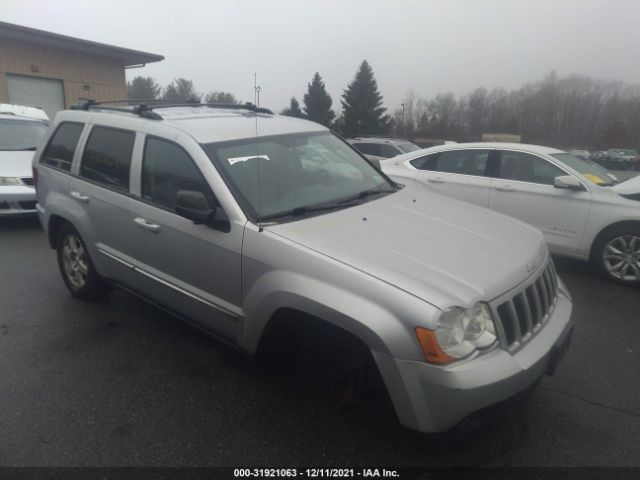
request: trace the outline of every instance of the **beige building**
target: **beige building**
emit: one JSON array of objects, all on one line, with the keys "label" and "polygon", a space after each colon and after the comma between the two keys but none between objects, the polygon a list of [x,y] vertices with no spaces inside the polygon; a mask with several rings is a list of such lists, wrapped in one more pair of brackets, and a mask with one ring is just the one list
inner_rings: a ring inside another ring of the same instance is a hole
[{"label": "beige building", "polygon": [[0,103],[7,103],[32,106],[44,109],[51,118],[58,111],[69,107],[82,99],[93,99],[101,101],[118,100],[127,98],[125,70],[163,60],[164,56],[79,39],[7,23],[0,21]]}]

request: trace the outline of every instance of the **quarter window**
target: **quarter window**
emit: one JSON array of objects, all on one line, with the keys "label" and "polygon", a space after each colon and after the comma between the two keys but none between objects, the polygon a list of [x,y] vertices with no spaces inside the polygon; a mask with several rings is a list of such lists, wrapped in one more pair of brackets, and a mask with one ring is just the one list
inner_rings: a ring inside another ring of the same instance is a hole
[{"label": "quarter window", "polygon": [[70,171],[75,149],[84,126],[82,123],[67,123],[60,124],[53,136],[42,156],[40,162],[47,165],[67,171]]},{"label": "quarter window", "polygon": [[112,188],[128,191],[131,159],[135,136],[134,132],[104,127],[94,127],[87,142],[81,163],[80,176]]},{"label": "quarter window", "polygon": [[548,185],[553,185],[555,177],[566,175],[564,171],[543,158],[530,154],[522,152],[508,151],[502,151],[500,155],[499,170],[499,177],[503,179],[513,180]]},{"label": "quarter window", "polygon": [[142,197],[162,207],[175,211],[177,193],[181,190],[195,191],[202,192],[206,197],[210,207],[218,204],[206,182],[190,156],[180,147],[173,143],[153,137],[148,137],[146,142],[143,159],[142,174]]}]

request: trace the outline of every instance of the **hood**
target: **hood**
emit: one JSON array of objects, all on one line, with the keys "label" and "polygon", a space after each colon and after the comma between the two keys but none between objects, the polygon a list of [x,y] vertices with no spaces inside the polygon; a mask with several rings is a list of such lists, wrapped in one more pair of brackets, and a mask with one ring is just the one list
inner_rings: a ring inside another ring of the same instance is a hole
[{"label": "hood", "polygon": [[32,177],[32,172],[31,163],[34,153],[33,151],[0,151],[0,176],[7,177]]},{"label": "hood", "polygon": [[640,174],[635,177],[620,183],[609,188],[617,193],[621,195],[640,194]]},{"label": "hood", "polygon": [[547,249],[541,233],[535,228],[506,216],[423,189],[406,187],[400,191],[358,206],[298,221],[267,227],[270,231],[395,286],[440,308],[456,305],[467,306],[478,300],[490,300],[513,288],[531,276],[546,259]]}]

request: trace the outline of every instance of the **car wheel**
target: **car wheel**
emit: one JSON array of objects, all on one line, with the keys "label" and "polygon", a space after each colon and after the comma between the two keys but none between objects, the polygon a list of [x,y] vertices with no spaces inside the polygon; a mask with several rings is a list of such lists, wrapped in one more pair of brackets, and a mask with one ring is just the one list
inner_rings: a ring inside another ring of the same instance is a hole
[{"label": "car wheel", "polygon": [[57,239],[57,256],[59,268],[64,281],[73,296],[82,300],[94,301],[103,297],[111,291],[97,273],[93,265],[88,252],[77,230],[71,225],[67,223],[60,228]]},{"label": "car wheel", "polygon": [[632,227],[625,227],[612,230],[599,238],[594,248],[594,261],[598,269],[605,277],[618,283],[633,285],[640,285],[640,226],[634,226]]}]

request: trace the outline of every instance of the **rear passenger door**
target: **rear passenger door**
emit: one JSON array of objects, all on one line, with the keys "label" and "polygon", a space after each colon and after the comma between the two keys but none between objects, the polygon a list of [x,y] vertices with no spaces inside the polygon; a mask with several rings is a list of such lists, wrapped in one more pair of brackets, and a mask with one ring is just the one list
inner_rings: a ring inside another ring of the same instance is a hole
[{"label": "rear passenger door", "polygon": [[133,131],[103,126],[93,126],[80,142],[84,145],[79,163],[75,168],[73,177],[69,181],[69,195],[75,203],[77,210],[75,217],[80,219],[76,225],[89,249],[92,260],[101,276],[113,279],[131,288],[136,288],[136,276],[132,268],[131,257],[133,251],[131,202],[130,195],[130,168],[137,134]]},{"label": "rear passenger door", "polygon": [[[163,138],[146,135],[141,154],[141,163],[136,181],[138,187],[131,208],[133,213],[130,223],[135,227],[131,238],[135,243],[136,268],[139,273],[139,289],[145,296],[194,321],[219,335],[239,342],[241,308],[241,253],[243,226],[230,221],[228,231],[214,229],[203,224],[196,224],[176,213],[176,197],[179,190],[196,191],[204,194],[211,209],[220,205],[213,191],[189,152],[179,144]],[[220,220],[225,217],[221,207],[218,212]]]},{"label": "rear passenger door", "polygon": [[418,172],[415,179],[419,182],[424,184],[443,194],[484,207],[489,207],[489,199],[491,180],[488,174],[489,159],[493,151],[489,149],[457,149],[446,151],[438,152],[414,159],[410,163]]}]

